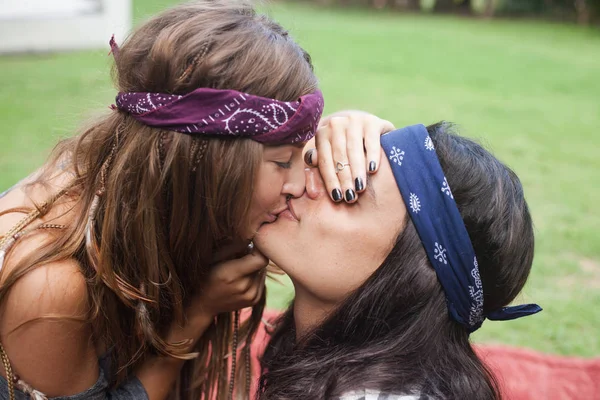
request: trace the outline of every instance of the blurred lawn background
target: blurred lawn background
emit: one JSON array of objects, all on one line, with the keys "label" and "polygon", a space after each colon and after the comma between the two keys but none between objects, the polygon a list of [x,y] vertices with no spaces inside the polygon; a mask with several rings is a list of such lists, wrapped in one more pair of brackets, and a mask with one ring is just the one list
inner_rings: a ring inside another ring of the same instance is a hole
[{"label": "blurred lawn background", "polygon": [[[326,99],[326,113],[349,108],[367,110],[400,126],[421,122],[428,124],[443,119],[458,123],[462,134],[478,139],[516,171],[523,181],[536,226],[536,256],[530,281],[518,302],[537,302],[546,310],[535,316],[512,322],[488,322],[474,337],[474,341],[524,346],[550,353],[589,356],[600,355],[600,159],[600,32],[593,29],[535,21],[484,20],[458,17],[392,13],[372,10],[330,9],[308,5],[273,3],[262,8],[283,24],[311,55]],[[108,46],[104,50],[45,55],[0,56],[0,193],[41,164],[55,140],[72,134],[80,122],[112,104],[115,93],[110,80],[111,57],[107,57]],[[179,1],[174,0],[134,0],[135,23]],[[293,295],[288,282],[287,286],[270,285],[269,306],[283,309]]]}]

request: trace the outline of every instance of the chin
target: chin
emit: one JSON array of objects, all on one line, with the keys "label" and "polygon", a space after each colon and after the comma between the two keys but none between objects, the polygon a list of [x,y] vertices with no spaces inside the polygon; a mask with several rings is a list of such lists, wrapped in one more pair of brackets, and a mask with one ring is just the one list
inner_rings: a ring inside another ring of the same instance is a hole
[{"label": "chin", "polygon": [[277,241],[278,234],[276,233],[280,230],[273,226],[275,223],[270,224],[265,224],[260,227],[257,231],[253,239],[254,243],[263,254],[269,248],[269,244],[274,245],[273,241]]},{"label": "chin", "polygon": [[288,224],[279,220],[273,223],[267,224],[260,227],[253,240],[258,249],[269,258],[275,252],[271,250],[281,249],[285,247],[288,240],[288,236],[289,229],[283,226]]}]

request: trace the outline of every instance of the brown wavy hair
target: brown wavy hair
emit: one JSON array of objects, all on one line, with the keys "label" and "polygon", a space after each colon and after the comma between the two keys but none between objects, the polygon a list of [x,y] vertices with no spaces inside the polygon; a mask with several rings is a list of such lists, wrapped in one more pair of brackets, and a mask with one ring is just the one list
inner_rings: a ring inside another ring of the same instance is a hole
[{"label": "brown wavy hair", "polygon": [[[262,158],[262,145],[247,139],[230,140],[214,138],[204,139],[144,126],[122,112],[114,110],[88,126],[80,135],[62,141],[56,146],[41,173],[26,189],[49,182],[62,162],[75,176],[67,194],[76,198],[72,222],[57,238],[21,260],[3,280],[0,290],[0,304],[18,279],[39,265],[75,258],[88,282],[88,292],[92,309],[89,315],[95,338],[110,349],[113,375],[111,385],[117,387],[152,353],[175,354],[178,350],[161,339],[173,321],[184,321],[184,310],[205,279],[216,251],[222,243],[242,239],[248,232],[248,213],[256,174]],[[155,92],[184,95],[200,87],[232,89],[288,102],[315,90],[317,85],[309,55],[290,38],[286,30],[265,16],[257,14],[251,4],[244,1],[204,0],[177,6],[162,13],[139,27],[116,53],[113,75],[118,92]],[[231,351],[232,314],[226,313],[218,316],[196,346],[200,356],[185,364],[172,399],[226,398],[228,383],[227,353]],[[92,250],[86,249],[84,236],[88,214],[103,174],[105,190],[97,211]],[[248,345],[261,317],[265,296],[254,308],[248,325],[241,330],[242,342]],[[110,166],[104,170],[102,166],[110,159]]]}]

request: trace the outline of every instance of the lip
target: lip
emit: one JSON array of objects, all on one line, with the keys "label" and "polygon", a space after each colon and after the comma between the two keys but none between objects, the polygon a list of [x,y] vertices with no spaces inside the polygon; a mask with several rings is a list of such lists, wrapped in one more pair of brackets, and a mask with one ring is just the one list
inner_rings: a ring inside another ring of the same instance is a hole
[{"label": "lip", "polygon": [[295,212],[291,198],[287,203],[289,210],[293,217],[298,221],[300,221],[300,220]]},{"label": "lip", "polygon": [[269,216],[273,216],[273,217],[277,218],[277,216],[288,209],[289,207],[286,201],[286,205],[283,207],[277,210],[270,213]]},{"label": "lip", "polygon": [[288,208],[287,203],[285,206],[279,209],[266,214],[267,217],[266,220],[260,225],[271,224],[277,221],[277,220],[282,213],[288,210]]}]

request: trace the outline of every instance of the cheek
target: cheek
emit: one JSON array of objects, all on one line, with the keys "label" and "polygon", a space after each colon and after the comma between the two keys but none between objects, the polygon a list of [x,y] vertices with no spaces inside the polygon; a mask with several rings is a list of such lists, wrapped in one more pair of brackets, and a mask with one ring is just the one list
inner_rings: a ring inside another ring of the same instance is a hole
[{"label": "cheek", "polygon": [[260,169],[258,178],[257,178],[252,197],[252,208],[254,212],[263,212],[268,211],[277,206],[280,201],[284,180],[283,174],[276,171],[269,171],[270,166],[263,164]]},{"label": "cheek", "polygon": [[295,239],[298,244],[297,254],[302,254],[301,260],[290,274],[295,282],[321,301],[331,304],[336,304],[343,300],[354,290],[361,286],[378,267],[385,257],[385,250],[380,246],[373,246],[379,241],[377,233],[364,228],[365,221],[359,216],[344,212],[334,205],[332,210],[325,205],[320,212],[315,212],[306,223],[312,225],[311,229],[307,229],[300,233]]},{"label": "cheek", "polygon": [[299,241],[303,243],[302,249],[298,249],[306,260],[306,264],[297,271],[300,283],[322,301],[332,304],[337,304],[342,301],[353,291],[360,287],[381,265],[391,250],[402,227],[405,212],[399,197],[393,207],[383,208],[391,212],[383,212],[377,208],[357,205],[353,206],[336,205],[330,202],[321,202],[307,223],[313,226],[303,231]]}]

